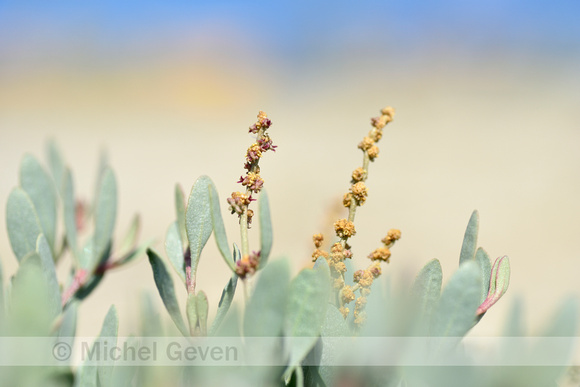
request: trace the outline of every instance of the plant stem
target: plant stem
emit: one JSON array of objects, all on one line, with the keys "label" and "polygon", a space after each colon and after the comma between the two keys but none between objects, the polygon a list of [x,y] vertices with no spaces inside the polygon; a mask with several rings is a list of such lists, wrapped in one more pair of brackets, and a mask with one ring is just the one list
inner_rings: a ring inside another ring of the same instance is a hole
[{"label": "plant stem", "polygon": [[84,286],[88,278],[88,271],[84,269],[79,269],[75,274],[73,281],[69,287],[65,291],[62,295],[61,300],[61,305],[64,307],[79,289]]},{"label": "plant stem", "polygon": [[242,279],[243,288],[244,298],[244,304],[247,305],[249,298],[248,282],[247,278],[243,278],[245,279]]},{"label": "plant stem", "polygon": [[240,228],[242,253],[242,257],[249,255],[249,251],[248,230],[248,224],[247,207],[242,214],[240,218]]}]

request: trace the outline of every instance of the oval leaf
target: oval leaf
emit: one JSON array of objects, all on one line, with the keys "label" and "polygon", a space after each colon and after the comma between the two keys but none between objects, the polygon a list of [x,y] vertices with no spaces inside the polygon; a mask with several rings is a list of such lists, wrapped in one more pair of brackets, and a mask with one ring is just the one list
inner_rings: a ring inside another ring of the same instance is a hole
[{"label": "oval leaf", "polygon": [[460,265],[466,261],[474,259],[477,245],[477,241],[479,224],[479,215],[477,210],[474,210],[471,216],[466,229],[461,250],[460,259]]},{"label": "oval leaf", "polygon": [[219,201],[219,196],[214,184],[210,181],[209,191],[211,210],[212,225],[216,242],[219,250],[222,256],[230,268],[235,272],[235,268],[231,260],[232,255],[229,246],[221,212]]},{"label": "oval leaf", "polygon": [[189,293],[187,298],[186,305],[186,313],[188,321],[189,326],[189,330],[190,336],[196,336],[196,328],[199,320],[197,312],[197,304],[196,295],[193,293]]},{"label": "oval leaf", "polygon": [[79,302],[72,301],[68,306],[64,312],[61,323],[58,330],[58,336],[60,340],[66,339],[68,344],[72,346],[76,335],[77,321],[78,308]]},{"label": "oval leaf", "polygon": [[47,241],[44,235],[40,234],[38,237],[36,247],[36,251],[39,255],[43,274],[46,281],[48,293],[47,294],[49,298],[49,306],[52,312],[52,317],[55,318],[62,312],[60,288],[57,277],[52,254]]},{"label": "oval leaf", "polygon": [[205,292],[201,291],[196,295],[196,309],[201,333],[202,337],[207,335],[207,327],[208,313],[209,309],[208,300]]},{"label": "oval leaf", "polygon": [[133,218],[127,231],[123,238],[121,240],[120,247],[117,249],[115,254],[120,257],[125,256],[135,249],[137,243],[138,237],[141,227],[141,222],[140,217],[137,213]]},{"label": "oval leaf", "polygon": [[77,262],[77,266],[80,264],[79,259],[79,254],[77,244],[77,235],[76,212],[76,206],[74,192],[74,184],[71,171],[67,168],[64,174],[62,190],[63,214],[67,244]]},{"label": "oval leaf", "polygon": [[[118,314],[114,305],[112,305],[107,314],[103,323],[99,338],[105,342],[101,343],[102,347],[106,343],[108,348],[113,348],[117,346],[118,324]],[[98,385],[103,386],[109,386],[113,371],[113,366],[98,366],[97,375]]]},{"label": "oval leaf", "polygon": [[47,143],[46,152],[50,169],[52,175],[58,191],[60,192],[62,188],[64,183],[65,173],[65,164],[61,153],[55,141],[51,140]]},{"label": "oval leaf", "polygon": [[469,261],[461,265],[451,278],[441,294],[440,301],[433,315],[432,323],[431,336],[438,337],[463,337],[473,326],[476,310],[479,305],[481,285],[481,276],[478,264],[474,261]]},{"label": "oval leaf", "polygon": [[442,282],[442,269],[439,260],[433,259],[424,266],[418,274],[413,285],[412,292],[414,299],[418,304],[419,321],[430,321],[432,314],[438,303],[440,298]]},{"label": "oval leaf", "polygon": [[104,256],[110,247],[114,230],[117,211],[117,185],[114,173],[108,166],[103,172],[97,196],[94,214],[95,223],[93,251],[94,255],[91,265],[95,265],[106,258]]},{"label": "oval leaf", "polygon": [[186,215],[185,197],[182,187],[176,183],[174,193],[175,203],[176,217],[180,235],[181,241],[187,241],[187,235],[185,223],[186,223],[185,218]]},{"label": "oval leaf", "polygon": [[50,247],[54,251],[55,240],[56,236],[57,198],[52,179],[50,176],[43,168],[35,157],[31,155],[26,155],[23,159],[20,168],[20,186],[28,195],[34,205],[41,227]]},{"label": "oval leaf", "polygon": [[7,316],[11,335],[16,336],[49,336],[51,331],[54,318],[54,308],[51,307],[52,302],[48,285],[43,270],[40,257],[36,252],[32,252],[23,258],[14,277],[11,282],[10,303],[10,312]]},{"label": "oval leaf", "polygon": [[302,269],[290,284],[287,306],[286,305],[285,333],[290,356],[289,369],[296,367],[314,346],[321,332],[326,316],[327,307],[329,302],[331,288],[330,281],[330,272],[325,260],[315,269]]},{"label": "oval leaf", "polygon": [[489,291],[487,296],[483,302],[477,309],[477,315],[480,315],[484,313],[496,303],[505,293],[509,287],[510,273],[510,268],[509,259],[506,255],[497,259],[496,260],[491,270],[491,276],[489,286]]},{"label": "oval leaf", "polygon": [[172,319],[180,331],[185,336],[189,335],[183,319],[175,294],[173,282],[162,261],[158,254],[152,250],[148,248],[147,253],[153,272],[155,283],[164,304]]},{"label": "oval leaf", "polygon": [[[212,337],[217,331],[225,317],[233,301],[237,285],[238,280],[238,276],[234,273],[224,288],[218,305],[218,309],[215,317],[210,329],[209,334]],[[239,250],[234,243],[234,263],[240,258],[240,254]]]},{"label": "oval leaf", "polygon": [[260,237],[260,241],[261,247],[259,268],[263,268],[266,264],[272,248],[273,239],[273,235],[270,211],[268,196],[265,189],[262,189],[258,203],[259,207]]},{"label": "oval leaf", "polygon": [[182,241],[180,237],[179,226],[177,221],[171,224],[166,234],[165,246],[166,253],[173,267],[184,283],[185,283],[185,266],[183,246]]},{"label": "oval leaf", "polygon": [[19,188],[15,188],[11,192],[8,198],[6,212],[7,230],[12,249],[19,262],[28,254],[35,251],[37,238],[42,232],[41,226],[35,211],[34,205],[25,191]]},{"label": "oval leaf", "polygon": [[189,197],[186,213],[186,227],[191,253],[191,263],[192,277],[195,277],[196,272],[202,250],[210,236],[212,231],[212,224],[209,194],[209,187],[212,183],[209,177],[205,176],[201,176],[194,184]]},{"label": "oval leaf", "polygon": [[491,275],[491,265],[489,257],[487,253],[483,248],[479,247],[476,252],[475,258],[479,265],[481,270],[482,280],[482,290],[481,303],[485,300],[489,291]]},{"label": "oval leaf", "polygon": [[276,260],[265,267],[258,279],[254,292],[247,303],[244,318],[243,329],[246,336],[276,337],[281,333],[283,328],[284,316],[290,278],[290,268],[287,260]]}]

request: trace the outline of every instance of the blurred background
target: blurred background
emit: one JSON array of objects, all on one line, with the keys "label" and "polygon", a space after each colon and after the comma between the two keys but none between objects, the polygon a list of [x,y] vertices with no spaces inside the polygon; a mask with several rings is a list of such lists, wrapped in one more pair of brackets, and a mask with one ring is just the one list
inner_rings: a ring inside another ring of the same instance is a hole
[{"label": "blurred background", "polygon": [[[356,213],[357,236],[352,239],[355,267],[367,267],[366,255],[376,248],[389,228],[400,228],[403,236],[395,247],[387,270],[396,284],[409,284],[420,267],[433,257],[442,260],[445,282],[457,266],[464,230],[473,208],[481,212],[479,242],[493,258],[508,254],[512,264],[510,291],[485,317],[472,335],[498,335],[515,298],[524,298],[529,332],[538,332],[567,294],[579,294],[580,256],[577,239],[580,234],[580,120],[580,2],[504,0],[480,1],[360,1],[356,2],[278,1],[171,1],[65,1],[53,2],[0,1],[0,203],[5,203],[11,189],[18,184],[18,165],[27,151],[44,160],[45,141],[55,137],[74,173],[77,190],[86,199],[92,196],[100,149],[106,149],[119,182],[120,202],[117,230],[122,234],[135,212],[143,217],[142,241],[154,238],[154,247],[160,252],[167,227],[174,220],[173,189],[178,182],[188,191],[199,174],[211,175],[219,190],[230,242],[239,240],[236,217],[227,215],[225,202],[243,171],[243,157],[253,138],[246,132],[261,109],[274,121],[270,133],[278,149],[260,162],[272,208],[275,236],[273,255],[290,257],[296,270],[310,263],[312,233],[325,232],[338,216],[336,205],[348,189],[351,171],[361,165],[362,157],[356,146],[370,128],[369,119],[389,104],[398,112],[380,143],[380,156],[370,167],[368,202]],[[118,305],[121,336],[136,332],[138,309],[141,293],[150,292],[161,307],[146,257],[130,267],[111,273],[81,307],[79,335],[95,336],[110,304]],[[229,273],[211,239],[200,264],[198,288],[207,291],[213,312]],[[0,252],[6,280],[16,269],[3,220],[0,233]],[[5,204],[1,204],[0,218],[5,219]],[[186,293],[177,288],[184,305]]]}]

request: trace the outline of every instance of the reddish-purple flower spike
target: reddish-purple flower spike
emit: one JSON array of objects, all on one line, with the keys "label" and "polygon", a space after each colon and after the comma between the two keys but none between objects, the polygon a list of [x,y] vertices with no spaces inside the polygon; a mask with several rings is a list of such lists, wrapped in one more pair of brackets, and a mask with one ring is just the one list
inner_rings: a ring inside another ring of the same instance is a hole
[{"label": "reddish-purple flower spike", "polygon": [[508,289],[510,276],[510,268],[509,259],[506,255],[502,257],[497,258],[493,265],[491,272],[489,292],[486,298],[476,311],[476,316],[482,315],[498,301]]}]

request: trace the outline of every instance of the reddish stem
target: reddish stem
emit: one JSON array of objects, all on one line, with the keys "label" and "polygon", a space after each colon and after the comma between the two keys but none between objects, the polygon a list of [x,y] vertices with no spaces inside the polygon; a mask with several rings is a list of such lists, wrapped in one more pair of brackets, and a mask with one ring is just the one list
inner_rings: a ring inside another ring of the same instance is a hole
[{"label": "reddish stem", "polygon": [[72,284],[69,287],[62,295],[61,301],[63,308],[68,302],[81,287],[86,283],[88,276],[87,270],[83,269],[79,269],[75,274]]},{"label": "reddish stem", "polygon": [[193,275],[191,265],[191,252],[189,247],[188,247],[185,252],[184,257],[185,269],[186,273],[186,287],[189,295],[195,293],[195,286],[196,284],[195,275]]}]

